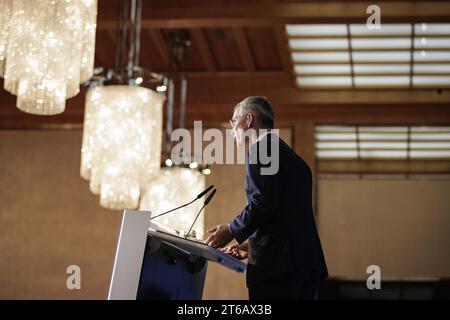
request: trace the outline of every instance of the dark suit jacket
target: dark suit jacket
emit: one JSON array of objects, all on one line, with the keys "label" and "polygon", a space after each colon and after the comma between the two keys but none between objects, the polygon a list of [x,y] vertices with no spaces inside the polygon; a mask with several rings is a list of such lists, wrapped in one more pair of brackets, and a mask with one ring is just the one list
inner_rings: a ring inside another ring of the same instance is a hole
[{"label": "dark suit jacket", "polygon": [[248,159],[257,155],[262,143],[267,143],[270,152],[275,151],[270,148],[270,139],[277,139],[279,147],[279,168],[277,173],[273,175],[261,175],[261,168],[270,166],[261,163],[259,156],[252,159],[258,159],[257,163],[246,165],[246,189],[247,205],[242,211],[230,224],[230,229],[236,240],[241,243],[249,238],[249,253],[247,273],[247,286],[249,287],[274,277],[291,272],[300,283],[311,274],[316,274],[323,279],[328,275],[325,261],[312,210],[312,176],[310,168],[305,161],[301,158],[282,140],[275,134],[270,133],[249,148]]}]

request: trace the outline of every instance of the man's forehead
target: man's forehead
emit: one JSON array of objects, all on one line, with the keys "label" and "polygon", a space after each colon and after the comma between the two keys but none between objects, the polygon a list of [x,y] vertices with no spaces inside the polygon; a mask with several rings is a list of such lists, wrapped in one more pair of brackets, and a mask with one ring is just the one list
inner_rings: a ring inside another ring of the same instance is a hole
[{"label": "man's forehead", "polygon": [[233,115],[237,115],[240,111],[240,107],[241,103],[239,103],[235,106],[234,110]]}]

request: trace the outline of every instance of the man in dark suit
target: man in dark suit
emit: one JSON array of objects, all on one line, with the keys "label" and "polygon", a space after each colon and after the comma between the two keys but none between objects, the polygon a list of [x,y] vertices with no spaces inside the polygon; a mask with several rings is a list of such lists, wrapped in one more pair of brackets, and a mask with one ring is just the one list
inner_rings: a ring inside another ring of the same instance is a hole
[{"label": "man in dark suit", "polygon": [[[249,131],[255,132],[250,137],[246,171],[246,186],[247,206],[229,223],[216,226],[209,230],[210,235],[205,243],[217,248],[222,248],[234,239],[239,243],[222,249],[240,259],[248,258],[247,283],[250,299],[313,299],[321,282],[328,274],[314,218],[312,206],[312,175],[309,166],[282,140],[269,130],[274,128],[274,115],[270,102],[264,97],[248,97],[236,106],[231,123],[233,136],[239,145],[245,144],[245,133]],[[278,161],[276,172],[263,171],[273,165],[262,159],[263,149],[272,161]],[[261,129],[265,129],[266,133],[261,134]],[[248,239],[248,243],[243,242]]]}]

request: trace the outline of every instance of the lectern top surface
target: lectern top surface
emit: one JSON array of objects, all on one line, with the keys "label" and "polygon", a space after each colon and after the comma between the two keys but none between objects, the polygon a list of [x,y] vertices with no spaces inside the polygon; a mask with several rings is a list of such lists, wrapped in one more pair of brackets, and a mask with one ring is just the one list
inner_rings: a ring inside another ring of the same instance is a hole
[{"label": "lectern top surface", "polygon": [[179,239],[181,239],[195,243],[202,245],[207,246],[205,242],[203,240],[197,239],[188,238],[182,237],[172,234],[171,233],[160,230],[153,230],[156,232],[164,234],[170,236],[175,237]]},{"label": "lectern top surface", "polygon": [[246,264],[234,257],[221,251],[211,247],[202,242],[190,239],[186,239],[160,230],[155,230],[149,229],[148,232],[150,235],[155,236],[178,247],[183,250],[190,254],[201,256],[209,260],[223,265],[238,272],[246,272]]}]

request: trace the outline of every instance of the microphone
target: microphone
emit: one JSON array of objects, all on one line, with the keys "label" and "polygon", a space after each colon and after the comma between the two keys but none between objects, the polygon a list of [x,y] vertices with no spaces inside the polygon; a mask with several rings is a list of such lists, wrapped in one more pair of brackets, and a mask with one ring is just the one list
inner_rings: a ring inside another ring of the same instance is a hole
[{"label": "microphone", "polygon": [[216,193],[216,189],[213,190],[213,191],[208,197],[205,201],[204,204],[207,205],[208,205],[211,200],[215,194]]},{"label": "microphone", "polygon": [[187,203],[175,208],[162,213],[150,218],[150,220],[152,220],[159,217],[174,211],[187,206],[191,204],[196,201],[202,197],[211,190],[214,186],[215,185],[212,185],[210,186],[199,194],[197,196],[195,199]]},{"label": "microphone", "polygon": [[202,197],[211,190],[214,186],[215,185],[212,185],[210,186],[198,195],[197,194],[197,199],[200,199]]},{"label": "microphone", "polygon": [[196,217],[189,230],[186,234],[185,237],[186,240],[188,236],[192,229],[195,224],[196,221],[199,216],[199,215],[206,205],[208,205],[211,200],[215,194],[216,193],[216,189],[214,189],[205,201],[202,207],[197,214]]}]

